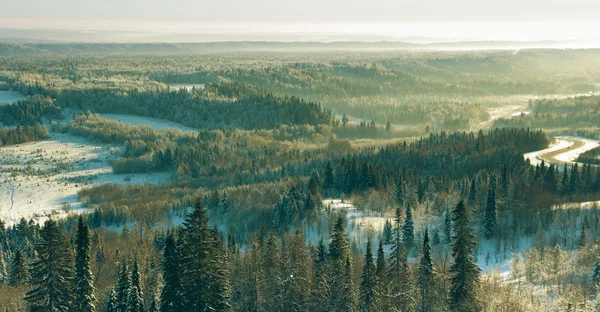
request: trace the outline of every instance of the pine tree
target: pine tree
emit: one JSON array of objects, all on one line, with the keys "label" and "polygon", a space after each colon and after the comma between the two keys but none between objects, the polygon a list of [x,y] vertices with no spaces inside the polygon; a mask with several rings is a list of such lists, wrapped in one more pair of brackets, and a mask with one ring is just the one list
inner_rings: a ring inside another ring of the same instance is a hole
[{"label": "pine tree", "polygon": [[62,232],[55,221],[51,219],[45,222],[44,226],[40,232],[40,238],[35,247],[37,254],[37,258],[31,265],[29,270],[30,276],[29,284],[34,288],[26,293],[24,300],[27,301],[32,309],[48,311],[67,311],[71,305],[73,280],[72,256],[64,236]]},{"label": "pine tree", "polygon": [[118,312],[118,305],[116,293],[114,289],[113,288],[109,294],[108,299],[106,305],[106,312]]},{"label": "pine tree", "polygon": [[352,276],[352,266],[349,255],[348,255],[345,262],[344,269],[344,275],[343,284],[341,288],[341,299],[338,305],[336,305],[336,310],[345,311],[351,312],[356,310],[356,298],[355,289]]},{"label": "pine tree", "polygon": [[495,191],[491,188],[489,189],[487,199],[485,215],[484,234],[485,238],[487,239],[491,238],[494,234],[496,229],[497,223],[497,213],[496,206]]},{"label": "pine tree", "polygon": [[406,250],[403,244],[401,224],[401,210],[399,206],[396,211],[394,235],[388,268],[389,272],[388,271],[390,297],[393,298],[392,305],[393,309],[402,311],[407,310],[409,305],[408,294],[410,282],[410,274],[407,261]]},{"label": "pine tree", "polygon": [[88,225],[84,222],[83,218],[80,214],[79,218],[75,242],[76,243],[75,276],[75,293],[74,306],[77,311],[84,312],[91,312],[95,311],[94,303],[96,299],[94,295],[93,275],[90,269],[90,238]]},{"label": "pine tree", "polygon": [[334,174],[331,162],[328,161],[326,165],[324,178],[324,182],[323,186],[325,190],[329,190],[330,191],[334,186],[335,181],[334,178]]},{"label": "pine tree", "polygon": [[189,311],[197,311],[210,310],[225,311],[230,309],[229,294],[229,285],[225,271],[228,267],[223,256],[221,243],[213,229],[208,226],[208,221],[201,198],[199,198],[184,222],[184,241],[182,269],[182,283],[184,294],[185,309]]},{"label": "pine tree", "polygon": [[383,243],[380,239],[377,252],[376,273],[377,276],[380,282],[380,285],[383,281],[385,276],[386,270],[386,265],[385,254],[383,246]]},{"label": "pine tree", "polygon": [[592,276],[592,285],[597,291],[600,290],[600,258],[598,258],[594,263],[593,267]]},{"label": "pine tree", "polygon": [[470,217],[464,202],[460,200],[453,212],[454,233],[452,247],[452,254],[454,261],[450,269],[452,275],[450,278],[451,283],[450,296],[450,308],[452,311],[463,312],[480,311],[480,306],[477,291],[479,287],[479,275],[480,269],[474,261],[473,251],[477,244],[473,233],[473,229],[470,225]]},{"label": "pine tree", "polygon": [[288,247],[284,252],[285,264],[283,268],[286,278],[284,294],[283,307],[283,311],[302,311],[307,310],[307,306],[310,288],[309,282],[310,278],[309,273],[310,268],[309,263],[309,252],[303,232],[299,227],[290,237]]},{"label": "pine tree", "polygon": [[114,290],[116,294],[116,310],[119,312],[127,312],[129,295],[131,286],[131,283],[129,271],[126,261],[123,261],[119,274],[118,281],[117,279],[117,284]]},{"label": "pine tree", "polygon": [[12,259],[9,273],[8,280],[9,285],[20,285],[26,283],[28,279],[28,274],[26,266],[26,260],[24,255],[21,250],[17,250],[14,254]]},{"label": "pine tree", "polygon": [[369,239],[367,242],[366,251],[363,268],[361,276],[360,293],[360,311],[368,312],[377,311],[378,298],[379,294],[377,288],[377,284],[376,267],[373,261],[373,257],[371,247],[371,243]]},{"label": "pine tree", "polygon": [[333,233],[329,247],[329,263],[330,271],[329,292],[327,296],[330,304],[329,310],[335,310],[350,306],[354,307],[354,297],[350,298],[348,292],[349,284],[347,283],[352,282],[348,277],[346,271],[348,265],[352,264],[343,262],[349,259],[350,252],[349,243],[349,239],[344,227],[344,221],[342,217],[338,217],[335,224]]},{"label": "pine tree", "polygon": [[586,226],[585,222],[582,222],[581,230],[578,243],[578,247],[582,248],[586,246],[587,244],[587,239]]},{"label": "pine tree", "polygon": [[565,163],[563,169],[563,174],[561,184],[562,195],[568,195],[570,192],[569,176],[569,172],[567,163]]},{"label": "pine tree", "polygon": [[130,312],[145,312],[143,297],[143,293],[140,273],[139,271],[138,262],[135,258],[132,268],[131,275],[131,286],[129,290],[127,306],[128,306],[127,311]]},{"label": "pine tree", "polygon": [[405,201],[404,187],[403,182],[401,178],[400,177],[396,183],[396,201],[398,205],[403,205]]},{"label": "pine tree", "polygon": [[311,298],[311,310],[321,312],[327,311],[328,306],[322,303],[328,299],[328,281],[330,280],[329,271],[327,264],[327,250],[322,239],[318,242],[313,259],[313,285],[310,296]]},{"label": "pine tree", "polygon": [[390,220],[388,219],[387,219],[384,225],[383,234],[383,241],[387,246],[387,244],[391,244],[393,236],[392,224]]},{"label": "pine tree", "polygon": [[[4,259],[4,253],[2,248],[2,244],[0,242],[0,284],[3,284],[8,282],[8,276]],[[2,224],[0,224],[0,226],[5,226]],[[1,234],[0,237],[2,236]]]},{"label": "pine tree", "polygon": [[411,205],[407,203],[406,206],[406,216],[404,222],[403,230],[403,234],[404,246],[408,249],[412,248],[414,245],[414,224],[412,216],[412,212]]},{"label": "pine tree", "polygon": [[387,268],[385,256],[385,252],[383,247],[383,243],[380,239],[377,253],[376,272],[377,280],[377,284],[380,295],[380,302],[379,306],[380,310],[388,310],[387,301],[383,295],[387,293]]},{"label": "pine tree", "polygon": [[423,253],[418,270],[417,283],[420,288],[421,302],[421,310],[419,311],[427,312],[432,309],[431,304],[432,293],[434,288],[433,281],[434,283],[434,269],[432,264],[431,253],[431,248],[429,242],[428,230],[426,227],[423,243]]},{"label": "pine tree", "polygon": [[183,301],[180,272],[181,268],[180,263],[180,258],[173,233],[169,233],[165,242],[162,264],[162,270],[163,274],[164,286],[162,289],[160,303],[160,312],[175,312],[183,310]]},{"label": "pine tree", "polygon": [[151,300],[149,307],[148,312],[159,312],[158,307],[157,301],[156,298],[153,297]]},{"label": "pine tree", "polygon": [[137,286],[132,286],[128,294],[127,303],[127,312],[140,312],[145,311],[142,306],[143,300],[142,296],[141,298],[141,293]]},{"label": "pine tree", "polygon": [[578,171],[578,163],[574,163],[576,164],[572,167],[571,175],[570,173],[569,190],[569,194],[575,194],[578,190],[579,192],[580,183],[580,179]]},{"label": "pine tree", "polygon": [[446,210],[444,221],[444,234],[446,242],[446,243],[450,243],[451,242],[452,224],[451,215],[448,208]]}]

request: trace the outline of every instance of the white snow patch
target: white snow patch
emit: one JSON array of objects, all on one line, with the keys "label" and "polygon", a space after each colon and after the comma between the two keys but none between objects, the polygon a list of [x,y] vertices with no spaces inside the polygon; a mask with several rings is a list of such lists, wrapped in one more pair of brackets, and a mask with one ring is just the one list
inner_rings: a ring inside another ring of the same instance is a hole
[{"label": "white snow patch", "polygon": [[65,216],[67,212],[86,212],[76,193],[86,186],[94,186],[111,183],[125,185],[130,184],[163,183],[171,180],[171,173],[130,174],[120,175],[114,174],[110,164],[117,157],[118,147],[106,145],[95,145],[85,139],[67,134],[52,133],[49,140],[9,146],[0,148],[0,218],[6,221],[10,225],[22,218],[34,218],[42,220],[44,216],[51,215]]}]

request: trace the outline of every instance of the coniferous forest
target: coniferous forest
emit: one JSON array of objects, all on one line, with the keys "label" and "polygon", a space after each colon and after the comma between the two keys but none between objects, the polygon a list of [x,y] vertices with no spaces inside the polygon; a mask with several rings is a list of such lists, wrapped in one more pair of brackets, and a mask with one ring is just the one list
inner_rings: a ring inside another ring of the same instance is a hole
[{"label": "coniferous forest", "polygon": [[[333,49],[312,50],[312,44],[289,43],[299,51],[256,52],[265,47],[257,43],[237,43],[172,45],[134,44],[17,44],[0,44],[0,91],[21,94],[21,99],[0,106],[0,311],[146,312],[215,311],[419,311],[594,311],[600,304],[600,208],[600,174],[598,154],[597,96],[578,94],[597,91],[600,50],[458,51],[358,51],[349,54]],[[586,150],[565,158],[581,141]]]}]

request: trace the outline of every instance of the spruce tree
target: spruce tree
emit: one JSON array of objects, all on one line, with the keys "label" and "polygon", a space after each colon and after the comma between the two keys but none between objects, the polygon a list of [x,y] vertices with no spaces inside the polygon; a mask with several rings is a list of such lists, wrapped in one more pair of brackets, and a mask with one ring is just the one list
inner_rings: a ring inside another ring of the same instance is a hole
[{"label": "spruce tree", "polygon": [[112,289],[109,294],[108,297],[106,305],[106,312],[118,312],[118,305],[116,293],[114,289]]},{"label": "spruce tree", "polygon": [[[2,248],[2,244],[0,244],[0,284],[3,284],[8,282],[8,274],[6,269],[6,265],[4,259],[4,254]],[[2,224],[0,224],[0,226],[5,226]]]},{"label": "spruce tree", "polygon": [[421,258],[417,276],[417,283],[420,289],[421,301],[421,311],[426,312],[431,311],[432,308],[431,303],[432,294],[434,287],[434,268],[432,264],[431,253],[431,248],[429,242],[428,230],[426,227],[423,243],[423,254]]},{"label": "spruce tree", "polygon": [[128,294],[127,303],[127,312],[146,312],[143,308],[143,298],[141,297],[141,293],[137,286],[132,286]]},{"label": "spruce tree", "polygon": [[486,239],[491,238],[494,234],[496,229],[497,223],[497,212],[496,205],[495,192],[491,187],[488,192],[485,214],[484,235]]},{"label": "spruce tree", "polygon": [[129,271],[127,264],[125,260],[123,260],[119,274],[116,286],[114,290],[116,294],[116,310],[119,312],[127,312],[129,295],[131,286],[131,283]]},{"label": "spruce tree", "polygon": [[90,267],[90,238],[88,225],[84,222],[83,218],[80,214],[79,218],[75,241],[76,245],[75,274],[75,293],[74,306],[77,311],[86,312],[91,312],[95,311],[95,307],[94,303],[96,300],[94,293],[93,276]]},{"label": "spruce tree", "polygon": [[348,255],[345,262],[344,269],[343,281],[341,289],[341,299],[339,303],[334,306],[335,310],[352,312],[356,310],[356,296],[354,284],[352,276],[352,265],[350,260],[350,256]]},{"label": "spruce tree", "polygon": [[376,273],[377,276],[380,281],[380,285],[383,280],[385,276],[386,270],[386,265],[385,254],[383,246],[383,243],[380,239],[377,252]]},{"label": "spruce tree", "polygon": [[55,220],[49,219],[40,232],[40,238],[35,247],[37,254],[36,260],[31,265],[29,269],[30,279],[29,283],[33,289],[27,292],[24,298],[29,304],[32,310],[51,311],[67,311],[71,305],[73,289],[73,270],[72,255],[64,235]]},{"label": "spruce tree", "polygon": [[392,309],[403,311],[409,308],[408,294],[410,282],[410,274],[407,261],[406,250],[403,244],[401,222],[401,211],[399,206],[396,211],[394,235],[388,268],[389,288],[389,296],[393,298],[392,305]]},{"label": "spruce tree", "polygon": [[196,201],[193,209],[188,215],[185,221],[183,230],[184,240],[182,251],[182,286],[184,297],[185,311],[201,311],[208,310],[225,311],[230,309],[229,292],[229,285],[225,271],[227,267],[222,251],[223,246],[214,230],[208,226],[208,220],[201,198]]},{"label": "spruce tree", "polygon": [[578,243],[578,247],[581,248],[585,247],[587,244],[587,239],[586,226],[585,222],[582,222],[580,234]]},{"label": "spruce tree", "polygon": [[180,259],[173,233],[169,233],[165,241],[165,245],[163,254],[162,267],[164,285],[162,289],[160,301],[160,311],[165,312],[175,312],[183,310],[183,301],[180,272],[181,268],[180,263]]},{"label": "spruce tree", "polygon": [[444,231],[445,241],[446,243],[450,243],[451,242],[452,224],[451,215],[449,209],[447,208],[445,213],[444,222]]},{"label": "spruce tree", "polygon": [[414,224],[412,216],[412,210],[411,205],[407,203],[406,206],[406,214],[404,222],[403,231],[403,236],[404,246],[408,249],[412,248],[414,245]]},{"label": "spruce tree", "polygon": [[392,224],[390,220],[388,219],[387,219],[384,225],[383,234],[382,233],[383,239],[382,237],[384,244],[391,244],[393,236]]},{"label": "spruce tree", "polygon": [[378,298],[379,294],[377,288],[377,284],[376,267],[373,261],[373,257],[371,247],[371,243],[369,239],[367,242],[365,258],[361,276],[360,291],[360,301],[359,310],[361,311],[368,312],[377,311]]},{"label": "spruce tree", "polygon": [[8,279],[8,284],[13,286],[16,285],[20,285],[26,283],[28,279],[28,275],[25,256],[21,250],[17,250],[14,254],[11,262],[9,274]]},{"label": "spruce tree", "polygon": [[355,305],[348,302],[350,300],[347,292],[349,287],[346,283],[350,282],[345,271],[345,267],[351,263],[345,264],[345,261],[349,259],[350,252],[349,239],[344,226],[344,221],[342,217],[338,217],[335,224],[333,233],[331,237],[331,242],[329,246],[329,265],[330,271],[329,292],[327,296],[330,303],[330,309],[339,309],[344,306]]},{"label": "spruce tree", "polygon": [[332,166],[330,161],[328,161],[326,165],[325,171],[324,182],[323,186],[325,189],[330,191],[334,186],[335,181],[334,180],[334,174]]},{"label": "spruce tree", "polygon": [[599,291],[600,289],[600,258],[598,258],[594,263],[592,273],[592,280],[591,278],[592,286],[597,290],[595,291]]},{"label": "spruce tree", "polygon": [[463,312],[480,311],[480,306],[478,297],[479,279],[480,269],[474,261],[473,251],[477,244],[473,233],[473,229],[470,225],[470,217],[464,202],[460,200],[453,212],[454,233],[452,247],[452,254],[454,261],[450,269],[451,275],[450,279],[451,283],[450,296],[450,310],[458,312]]},{"label": "spruce tree", "polygon": [[145,312],[144,304],[143,299],[143,293],[140,273],[139,271],[138,262],[135,258],[132,268],[131,275],[131,286],[129,290],[127,306],[128,312]]}]

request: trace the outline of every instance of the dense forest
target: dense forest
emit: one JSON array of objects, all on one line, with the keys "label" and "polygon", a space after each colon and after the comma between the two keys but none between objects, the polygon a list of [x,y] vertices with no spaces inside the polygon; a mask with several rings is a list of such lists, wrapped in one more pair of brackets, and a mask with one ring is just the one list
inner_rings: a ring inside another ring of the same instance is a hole
[{"label": "dense forest", "polygon": [[[600,208],[600,170],[594,165],[598,149],[580,155],[585,164],[561,165],[528,162],[522,155],[547,148],[556,133],[597,136],[598,96],[530,100],[530,114],[495,120],[491,129],[478,129],[491,119],[490,109],[519,104],[533,94],[594,92],[600,69],[596,50],[550,50],[387,53],[375,52],[338,53],[334,51],[261,53],[232,51],[230,43],[199,45],[64,45],[46,44],[0,45],[0,90],[20,91],[26,98],[0,108],[0,147],[49,138],[62,146],[48,157],[41,151],[19,151],[11,171],[2,171],[2,187],[14,195],[15,187],[33,180],[66,188],[76,179],[76,201],[62,203],[50,215],[32,214],[32,219],[15,218],[12,196],[6,220],[0,220],[0,311],[166,312],[177,311],[559,311],[592,310],[599,305],[600,265]],[[188,126],[186,132],[112,120],[106,114],[155,118]],[[70,146],[78,150],[76,163],[41,171],[25,169],[44,157],[64,160]],[[142,174],[166,176],[166,183],[138,179]],[[246,42],[239,48],[252,50],[257,46]],[[29,188],[28,203],[36,200]],[[104,183],[109,175],[116,184]]]},{"label": "dense forest", "polygon": [[48,137],[48,132],[44,127],[39,124],[35,124],[32,126],[18,126],[14,128],[0,127],[0,147],[5,146],[29,142],[33,141],[37,141]]}]

